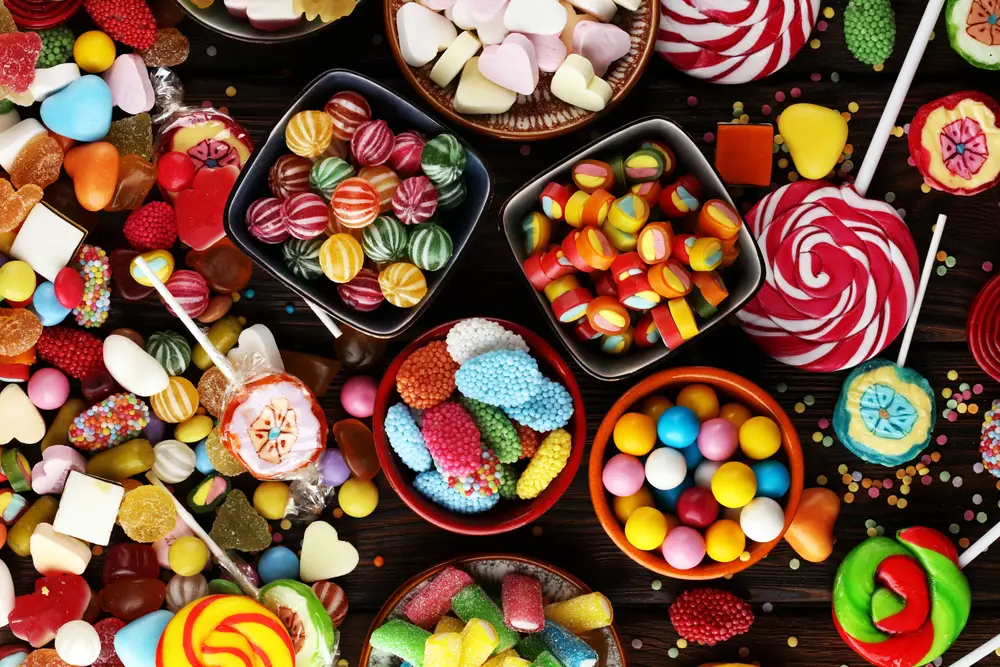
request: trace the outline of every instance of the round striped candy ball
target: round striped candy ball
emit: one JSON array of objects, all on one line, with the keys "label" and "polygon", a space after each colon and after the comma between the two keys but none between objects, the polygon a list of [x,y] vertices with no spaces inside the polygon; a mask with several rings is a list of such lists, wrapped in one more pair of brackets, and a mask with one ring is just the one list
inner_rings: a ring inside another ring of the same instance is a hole
[{"label": "round striped candy ball", "polygon": [[360,243],[348,234],[335,234],[327,239],[320,249],[319,261],[325,275],[335,283],[346,283],[353,279],[361,270],[364,259],[364,254]]},{"label": "round striped candy ball", "polygon": [[145,349],[164,369],[170,375],[174,376],[183,374],[191,362],[191,346],[183,335],[174,331],[159,331],[150,335],[146,342]]},{"label": "round striped candy ball", "polygon": [[358,275],[348,283],[342,284],[337,287],[338,293],[346,305],[354,310],[361,312],[368,312],[376,310],[385,300],[381,290],[377,273],[369,268],[362,268]]},{"label": "round striped candy ball", "polygon": [[426,144],[425,136],[415,131],[407,131],[397,135],[389,164],[403,179],[417,174],[421,167],[421,154]]},{"label": "round striped candy ball", "polygon": [[383,165],[377,166],[365,167],[358,172],[359,177],[369,181],[375,189],[379,196],[380,209],[380,213],[384,213],[390,210],[393,196],[397,190],[400,184],[400,179],[394,171],[388,167]]},{"label": "round striped candy ball", "polygon": [[306,240],[293,238],[286,240],[282,247],[282,255],[288,269],[296,276],[306,280],[315,280],[324,274],[319,260],[320,251],[325,239],[317,238]]},{"label": "round striped candy ball", "polygon": [[357,163],[362,166],[371,166],[385,164],[390,158],[395,141],[394,136],[387,122],[380,120],[364,122],[358,127],[351,140],[351,149]]},{"label": "round striped candy ball", "polygon": [[324,153],[331,143],[333,126],[331,117],[322,111],[303,111],[294,115],[289,122],[285,131],[286,145],[294,154],[311,159]]},{"label": "round striped candy ball", "polygon": [[424,275],[419,268],[408,262],[396,262],[385,268],[379,275],[379,283],[383,294],[389,303],[401,308],[409,308],[415,306],[423,299],[427,292],[427,284]]},{"label": "round striped candy ball", "polygon": [[442,210],[452,210],[457,208],[463,204],[467,196],[467,189],[465,179],[460,177],[451,183],[443,186],[437,186],[438,194],[438,207]]},{"label": "round striped candy ball", "polygon": [[437,271],[446,265],[453,253],[453,245],[451,237],[445,229],[436,223],[430,222],[413,228],[410,234],[407,249],[411,261],[419,268],[425,271]]},{"label": "round striped candy ball", "polygon": [[355,175],[354,167],[339,157],[326,157],[313,164],[309,173],[309,184],[313,190],[319,193],[329,201],[336,186],[345,180]]},{"label": "round striped candy ball", "polygon": [[418,176],[407,179],[401,183],[392,200],[392,207],[399,220],[405,224],[412,225],[427,221],[431,218],[437,209],[438,203],[438,196],[437,191],[428,177],[424,176]]},{"label": "round striped candy ball", "polygon": [[464,172],[466,165],[466,151],[457,138],[449,134],[442,134],[429,141],[424,148],[421,155],[421,167],[424,173],[434,184],[441,186],[449,184],[460,177]]},{"label": "round striped candy ball", "polygon": [[310,191],[296,194],[282,202],[282,210],[286,219],[289,233],[296,238],[306,240],[318,237],[323,234],[329,222],[330,210],[327,204],[320,196]]},{"label": "round striped candy ball", "polygon": [[184,377],[176,376],[170,378],[166,389],[150,397],[150,404],[156,416],[163,421],[169,423],[179,423],[189,418],[195,414],[199,403],[199,397],[196,387]]},{"label": "round striped candy ball", "polygon": [[331,117],[333,125],[333,134],[335,138],[344,141],[350,141],[360,125],[371,119],[371,109],[364,97],[352,91],[343,91],[332,96],[325,106],[325,112]]},{"label": "round striped candy ball", "polygon": [[250,205],[247,211],[246,220],[248,230],[256,238],[264,243],[273,244],[280,243],[289,237],[287,221],[282,211],[281,202],[276,198],[271,197],[259,199]]},{"label": "round striped candy ball", "polygon": [[[165,285],[170,294],[174,297],[181,307],[190,317],[195,318],[202,314],[208,306],[210,291],[205,278],[195,271],[189,270],[176,270]],[[169,304],[165,304],[167,309],[172,314],[176,314]]]},{"label": "round striped candy ball", "polygon": [[357,177],[353,177],[342,182],[335,188],[331,201],[334,218],[344,226],[350,228],[361,228],[367,226],[379,215],[379,196],[376,190],[367,180]]},{"label": "round striped candy ball", "polygon": [[309,188],[309,176],[312,163],[306,158],[292,154],[280,156],[270,168],[268,181],[269,187],[274,196],[283,199],[299,192],[306,192]]},{"label": "round striped candy ball", "polygon": [[391,262],[402,257],[405,253],[407,244],[407,237],[405,227],[397,220],[391,216],[380,216],[371,224],[364,228],[361,241],[364,251],[368,258],[377,263],[384,263]]}]

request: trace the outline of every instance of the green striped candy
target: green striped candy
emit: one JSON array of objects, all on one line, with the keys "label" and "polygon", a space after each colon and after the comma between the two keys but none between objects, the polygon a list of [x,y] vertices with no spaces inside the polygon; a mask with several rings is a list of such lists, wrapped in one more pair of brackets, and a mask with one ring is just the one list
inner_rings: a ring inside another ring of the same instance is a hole
[{"label": "green striped candy", "polygon": [[283,243],[282,254],[287,267],[295,275],[306,280],[315,280],[324,274],[319,261],[320,249],[326,237],[321,237],[309,240],[290,238]]},{"label": "green striped candy", "polygon": [[341,182],[355,175],[354,167],[342,159],[335,157],[328,157],[315,163],[310,170],[309,179],[310,185],[313,190],[320,193],[327,199],[331,199],[333,191]]},{"label": "green striped candy", "polygon": [[421,155],[421,167],[424,173],[438,188],[450,184],[462,175],[466,166],[466,153],[464,148],[454,136],[449,134],[442,134],[429,141],[425,146]]},{"label": "green striped candy", "polygon": [[191,362],[191,346],[183,335],[174,331],[160,331],[152,334],[148,337],[145,348],[147,353],[154,357],[169,375],[176,376],[183,374]]},{"label": "green striped candy", "polygon": [[392,216],[385,215],[377,217],[374,222],[363,229],[362,236],[362,247],[368,258],[377,263],[385,263],[394,261],[401,258],[406,251],[407,243],[405,226]]},{"label": "green striped candy", "polygon": [[453,243],[447,231],[438,224],[432,222],[428,222],[416,226],[410,235],[407,250],[412,263],[422,270],[435,271],[445,266],[453,254]]},{"label": "green striped candy", "polygon": [[438,192],[438,208],[441,210],[452,210],[458,208],[465,201],[467,194],[467,190],[465,180],[460,177],[451,183],[437,188]]}]

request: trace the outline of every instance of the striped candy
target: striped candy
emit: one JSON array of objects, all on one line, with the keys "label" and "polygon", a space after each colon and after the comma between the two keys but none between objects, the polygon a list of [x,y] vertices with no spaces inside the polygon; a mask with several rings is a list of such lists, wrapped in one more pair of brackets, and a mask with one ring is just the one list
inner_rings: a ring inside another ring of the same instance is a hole
[{"label": "striped candy", "polygon": [[169,375],[176,376],[184,373],[191,361],[191,346],[182,334],[172,331],[162,331],[151,334],[148,338],[145,347],[147,353],[154,357]]},{"label": "striped candy", "polygon": [[367,101],[359,94],[352,91],[346,91],[335,94],[325,105],[325,112],[331,117],[333,126],[333,136],[337,139],[343,141],[351,141],[358,127],[371,118],[371,110]]},{"label": "striped candy", "polygon": [[325,240],[320,238],[308,240],[303,240],[292,238],[286,241],[282,247],[282,254],[286,265],[293,274],[305,280],[314,280],[324,274],[319,261],[320,249]]},{"label": "striped candy", "polygon": [[437,210],[438,200],[437,191],[427,176],[418,176],[407,179],[401,183],[392,199],[392,208],[399,220],[403,223],[409,225],[418,224],[429,220]]},{"label": "striped candy", "polygon": [[174,376],[169,379],[168,387],[150,398],[150,404],[156,416],[166,423],[179,423],[194,415],[198,407],[199,399],[196,387],[188,379],[178,376]]},{"label": "striped candy", "polygon": [[375,189],[379,196],[380,213],[386,213],[391,209],[393,196],[397,190],[401,182],[399,177],[393,170],[386,166],[376,166],[366,167],[360,170],[358,176],[368,181]]},{"label": "striped candy", "polygon": [[322,111],[302,111],[294,115],[285,129],[286,146],[295,154],[307,158],[317,157],[325,152],[332,140],[333,124],[331,117]]},{"label": "striped candy", "polygon": [[320,249],[319,261],[325,275],[335,283],[346,283],[352,280],[361,270],[364,260],[364,255],[361,245],[355,238],[348,234],[335,234],[327,239]]},{"label": "striped candy", "polygon": [[[165,285],[167,289],[183,309],[190,317],[195,318],[202,314],[208,306],[210,291],[206,281],[199,273],[189,270],[178,270],[173,273]],[[164,303],[167,309],[171,314],[176,315],[169,304]]]},{"label": "striped candy", "polygon": [[334,191],[331,201],[334,218],[344,226],[350,228],[361,228],[367,226],[379,215],[379,195],[373,186],[366,180],[355,176],[346,180],[339,184]]},{"label": "striped candy", "polygon": [[345,593],[340,586],[330,581],[320,581],[313,584],[312,589],[330,616],[335,627],[339,626],[346,616],[348,609],[348,601]]},{"label": "striped candy", "polygon": [[371,166],[385,164],[391,156],[395,140],[394,136],[386,121],[380,120],[364,122],[358,127],[351,140],[351,149],[357,163],[362,166]]},{"label": "striped candy", "polygon": [[309,176],[312,165],[308,159],[297,155],[287,154],[278,158],[272,166],[269,172],[268,185],[275,197],[286,198],[296,193],[309,191]]},{"label": "striped candy", "polygon": [[248,207],[246,219],[248,229],[253,236],[262,242],[271,244],[280,243],[289,237],[287,221],[282,211],[281,202],[276,198],[260,198]]},{"label": "striped candy", "polygon": [[442,134],[428,142],[421,154],[421,166],[424,173],[436,186],[443,186],[449,184],[460,177],[466,168],[466,153],[464,148],[454,136],[449,134]]},{"label": "striped candy", "polygon": [[426,144],[425,138],[417,131],[407,131],[398,135],[395,140],[395,144],[389,162],[390,166],[403,178],[415,175],[421,168],[421,154]]},{"label": "striped candy", "polygon": [[328,157],[316,162],[311,168],[309,175],[309,184],[313,190],[320,193],[328,200],[332,197],[334,189],[343,181],[355,175],[354,167],[339,157]]},{"label": "striped candy", "polygon": [[457,208],[463,204],[467,196],[467,188],[464,178],[459,178],[451,183],[445,185],[437,186],[438,198],[438,208],[442,210],[452,210]]},{"label": "striped candy", "polygon": [[304,240],[315,238],[323,234],[329,222],[330,212],[328,205],[320,196],[310,192],[304,192],[293,195],[282,203],[282,212],[287,222],[287,230],[293,237]]},{"label": "striped candy", "polygon": [[453,245],[452,240],[447,231],[438,224],[430,222],[418,226],[411,232],[407,248],[409,256],[414,265],[425,271],[435,271],[443,268],[451,257],[453,252]]},{"label": "striped candy", "polygon": [[364,228],[361,241],[365,254],[373,261],[379,263],[391,262],[402,257],[406,252],[407,238],[405,228],[400,222],[391,216],[379,216],[373,223]]},{"label": "striped candy", "polygon": [[360,312],[369,312],[378,308],[385,300],[380,287],[377,274],[373,269],[364,268],[348,283],[339,285],[337,289],[341,298],[347,306]]},{"label": "striped candy", "polygon": [[427,292],[427,284],[424,275],[418,267],[410,263],[398,262],[387,266],[379,275],[379,283],[383,294],[388,302],[400,308],[407,308],[415,306],[423,299]]}]

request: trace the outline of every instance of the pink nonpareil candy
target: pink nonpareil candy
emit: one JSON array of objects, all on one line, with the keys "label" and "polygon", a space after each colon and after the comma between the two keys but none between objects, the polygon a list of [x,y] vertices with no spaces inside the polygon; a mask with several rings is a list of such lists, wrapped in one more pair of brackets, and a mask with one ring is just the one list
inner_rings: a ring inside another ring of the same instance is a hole
[{"label": "pink nonpareil candy", "polygon": [[545,620],[541,586],[540,582],[535,577],[514,573],[508,573],[502,581],[502,591],[501,598],[505,624],[510,628],[518,632],[531,633],[540,631],[544,626]]},{"label": "pink nonpareil candy", "polygon": [[472,576],[449,565],[439,574],[421,589],[405,606],[403,612],[407,619],[414,624],[425,629],[431,629],[451,608],[452,598],[465,587],[474,583]]},{"label": "pink nonpareil candy", "polygon": [[514,33],[507,36],[499,46],[486,46],[479,59],[478,64],[480,72],[485,78],[502,87],[524,95],[531,95],[538,85],[539,69],[534,47],[531,41],[523,35]]},{"label": "pink nonpareil candy", "polygon": [[581,21],[574,28],[572,43],[574,52],[582,56],[591,62],[596,76],[603,77],[612,63],[628,54],[631,49],[631,39],[628,33],[616,25],[591,21]]},{"label": "pink nonpareil candy", "polygon": [[109,69],[104,73],[103,77],[111,91],[113,105],[132,115],[151,110],[155,101],[155,96],[145,63],[140,55],[134,54],[125,54],[118,57]]},{"label": "pink nonpareil candy", "polygon": [[567,56],[567,48],[559,35],[542,35],[526,34],[525,37],[530,40],[535,50],[537,64],[540,71],[550,73],[556,72]]}]

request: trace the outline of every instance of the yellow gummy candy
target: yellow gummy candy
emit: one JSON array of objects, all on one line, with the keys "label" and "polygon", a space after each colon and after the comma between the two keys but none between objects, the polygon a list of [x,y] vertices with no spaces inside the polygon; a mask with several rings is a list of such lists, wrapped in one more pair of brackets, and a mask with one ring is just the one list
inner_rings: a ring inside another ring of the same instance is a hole
[{"label": "yellow gummy candy", "polygon": [[[231,315],[227,315],[211,325],[206,335],[219,351],[225,356],[237,343],[245,322],[245,318],[238,318]],[[191,357],[194,364],[201,370],[206,370],[214,364],[203,347],[199,344],[193,348]]]},{"label": "yellow gummy candy", "polygon": [[607,597],[598,592],[594,592],[572,598],[568,600],[547,605],[545,609],[545,616],[575,634],[579,634],[610,625],[613,621],[613,610],[610,602]]},{"label": "yellow gummy candy", "polygon": [[148,440],[136,438],[121,445],[97,454],[87,462],[86,469],[87,474],[116,482],[146,472],[152,468],[154,461],[153,447]]},{"label": "yellow gummy candy", "polygon": [[328,23],[350,15],[354,11],[356,4],[356,0],[294,0],[294,7],[295,11],[305,13],[307,19],[311,21],[318,17],[325,23]]},{"label": "yellow gummy candy", "polygon": [[423,667],[458,667],[462,649],[462,636],[458,633],[446,632],[432,635],[426,639],[424,655]]},{"label": "yellow gummy candy", "polygon": [[463,629],[461,635],[462,641],[460,667],[481,667],[499,645],[499,637],[490,622],[472,617]]},{"label": "yellow gummy candy", "polygon": [[454,616],[446,615],[439,620],[434,629],[434,634],[442,633],[453,632],[460,633],[464,628],[466,624]]},{"label": "yellow gummy candy", "polygon": [[541,443],[538,450],[517,482],[516,491],[519,498],[524,499],[532,499],[538,496],[564,468],[568,460],[571,450],[571,435],[563,429],[558,429],[551,432]]},{"label": "yellow gummy candy", "polygon": [[514,649],[508,649],[494,656],[484,663],[483,667],[502,667],[506,658],[511,657],[517,658],[519,657],[517,653]]},{"label": "yellow gummy candy", "polygon": [[40,523],[53,523],[59,504],[58,499],[52,496],[41,496],[29,507],[15,523],[8,533],[7,543],[13,552],[19,556],[28,556],[30,552],[30,539],[35,530]]}]

